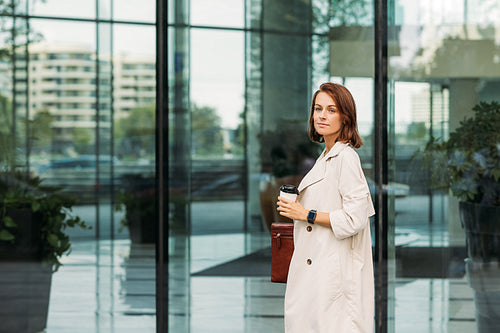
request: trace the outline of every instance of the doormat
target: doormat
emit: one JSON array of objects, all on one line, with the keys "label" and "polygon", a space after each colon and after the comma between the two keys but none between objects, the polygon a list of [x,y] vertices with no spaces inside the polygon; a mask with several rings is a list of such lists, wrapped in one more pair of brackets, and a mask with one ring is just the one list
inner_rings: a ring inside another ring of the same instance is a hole
[{"label": "doormat", "polygon": [[[453,247],[398,247],[396,250],[396,276],[407,278],[462,278],[465,274],[464,259],[466,256],[465,248],[461,247],[457,248]],[[268,247],[252,253],[192,274],[192,276],[222,276],[249,277],[270,276],[271,272],[271,248]]]},{"label": "doormat", "polygon": [[252,253],[232,260],[206,269],[192,274],[190,276],[224,276],[249,277],[270,276],[271,272],[271,248],[268,247]]}]

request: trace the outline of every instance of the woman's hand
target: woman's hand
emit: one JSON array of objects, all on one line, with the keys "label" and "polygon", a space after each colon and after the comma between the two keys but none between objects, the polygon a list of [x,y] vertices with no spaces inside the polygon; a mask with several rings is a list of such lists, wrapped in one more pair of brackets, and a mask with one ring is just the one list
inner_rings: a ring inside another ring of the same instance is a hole
[{"label": "woman's hand", "polygon": [[282,197],[278,197],[277,205],[278,205],[277,209],[281,215],[289,218],[295,220],[307,221],[308,210],[307,210],[297,201],[293,202],[287,199]]}]

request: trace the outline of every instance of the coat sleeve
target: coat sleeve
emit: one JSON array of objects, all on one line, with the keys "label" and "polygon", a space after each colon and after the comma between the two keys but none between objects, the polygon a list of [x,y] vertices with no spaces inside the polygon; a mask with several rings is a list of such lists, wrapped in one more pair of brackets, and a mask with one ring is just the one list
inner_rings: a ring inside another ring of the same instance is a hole
[{"label": "coat sleeve", "polygon": [[355,235],[364,229],[369,222],[369,217],[375,213],[368,186],[361,165],[358,154],[352,149],[347,149],[339,156],[340,160],[339,191],[342,201],[342,208],[329,212],[330,224],[336,238],[343,239]]}]

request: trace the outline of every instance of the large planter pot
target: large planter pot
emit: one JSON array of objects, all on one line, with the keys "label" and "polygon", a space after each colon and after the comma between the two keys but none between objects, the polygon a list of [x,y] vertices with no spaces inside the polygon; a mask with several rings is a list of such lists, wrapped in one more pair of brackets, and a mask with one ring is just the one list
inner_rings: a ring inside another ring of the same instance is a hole
[{"label": "large planter pot", "polygon": [[466,271],[469,284],[474,289],[474,298],[475,302],[477,330],[482,333],[497,332],[500,325],[500,207],[496,206],[487,206],[465,202],[460,202],[460,214],[462,225],[466,233],[466,239],[468,258],[466,260]]},{"label": "large planter pot", "polygon": [[38,262],[0,262],[0,331],[4,333],[35,333],[42,332],[46,328],[49,304],[52,275],[52,269]]},{"label": "large planter pot", "polygon": [[474,291],[475,314],[477,327],[477,332],[484,333],[497,333],[500,327],[500,263],[495,261],[487,262],[474,261],[470,259],[466,259],[466,271],[469,284]]},{"label": "large planter pot", "polygon": [[127,211],[127,222],[129,227],[129,231],[131,242],[139,244],[144,243],[155,243],[155,214],[147,214],[136,211],[131,212]]},{"label": "large planter pot", "polygon": [[125,191],[121,197],[126,210],[124,221],[129,230],[130,238],[133,243],[155,243],[155,224],[156,218],[155,199],[156,193],[154,177],[145,177],[141,175],[132,174],[123,177],[122,184]]},{"label": "large planter pot", "polygon": [[52,267],[42,264],[39,257],[40,237],[40,225],[37,221],[37,216],[28,208],[11,209],[7,209],[7,214],[16,222],[15,241],[11,242],[4,241],[0,242],[0,331],[11,333],[34,333],[43,331],[46,327],[49,303],[52,274]]},{"label": "large planter pot", "polygon": [[466,234],[466,241],[468,257],[473,260],[479,260],[484,262],[495,261],[500,261],[500,206],[488,206],[467,202],[459,202],[460,214],[461,222]]}]

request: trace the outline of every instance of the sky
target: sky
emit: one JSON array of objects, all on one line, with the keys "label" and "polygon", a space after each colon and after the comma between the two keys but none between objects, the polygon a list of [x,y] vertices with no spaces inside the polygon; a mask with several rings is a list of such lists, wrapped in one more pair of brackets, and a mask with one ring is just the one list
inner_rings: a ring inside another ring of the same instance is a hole
[{"label": "sky", "polygon": [[[49,43],[77,44],[85,46],[92,50],[95,50],[96,31],[96,27],[94,23],[36,19],[30,21],[34,31],[40,32],[43,36],[43,41]],[[155,26],[133,25],[114,24],[113,29],[113,47],[115,53],[123,53],[155,57],[156,49],[156,45]],[[104,38],[105,34],[100,34],[100,38]],[[101,43],[106,42],[101,39]]]},{"label": "sky", "polygon": [[[30,8],[30,14],[40,16],[54,16],[95,19],[96,0],[44,0],[44,3],[40,0],[29,0]],[[150,22],[154,23],[155,19],[155,14],[156,0],[113,0],[113,16],[115,20],[128,20]],[[99,9],[101,18],[108,18],[111,10],[110,2],[105,0],[100,0],[100,5]]]}]

